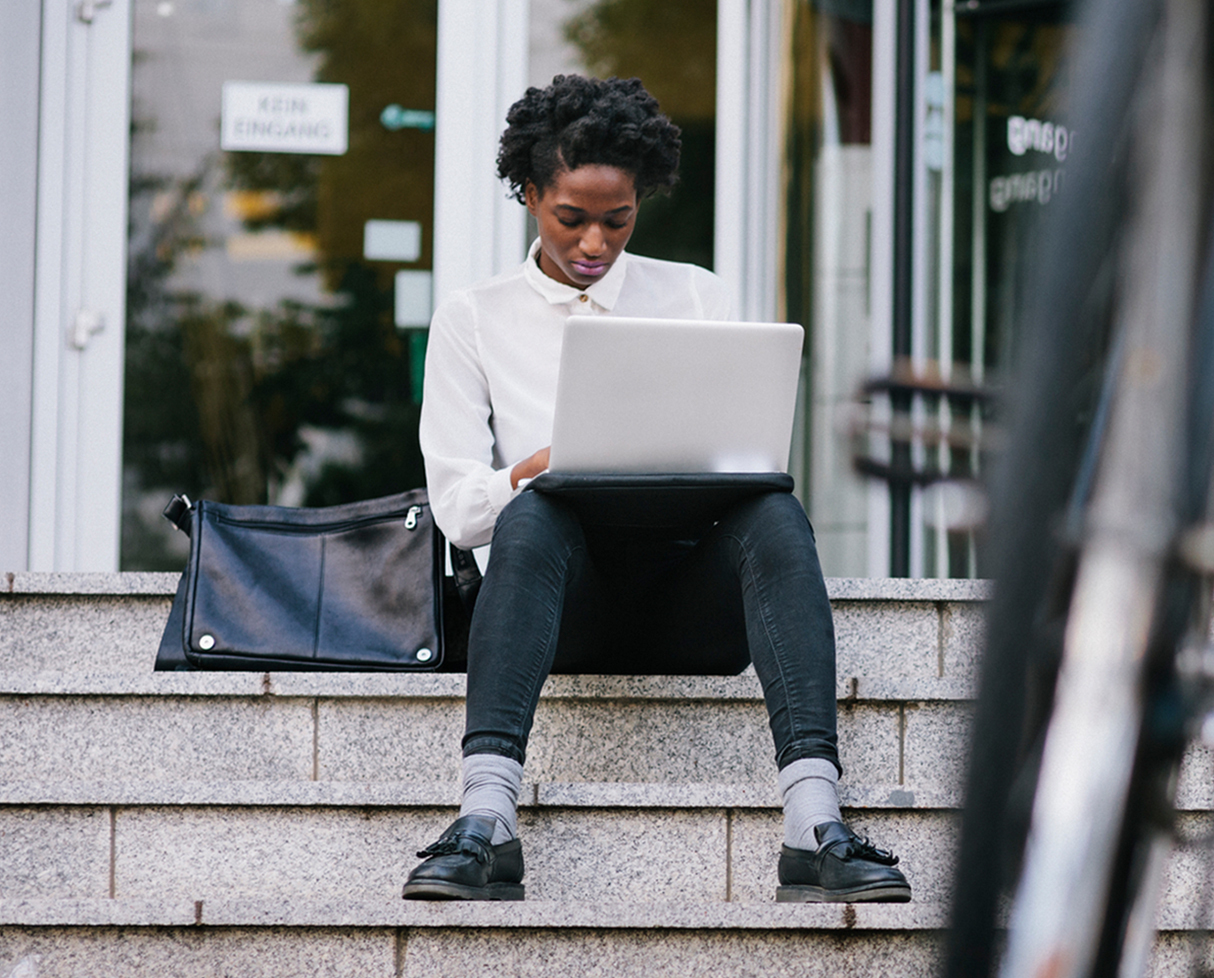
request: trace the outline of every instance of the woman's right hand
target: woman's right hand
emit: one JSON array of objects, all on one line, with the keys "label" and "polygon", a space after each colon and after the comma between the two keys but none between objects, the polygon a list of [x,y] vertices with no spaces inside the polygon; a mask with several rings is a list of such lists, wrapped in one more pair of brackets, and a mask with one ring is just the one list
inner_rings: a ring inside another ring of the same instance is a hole
[{"label": "woman's right hand", "polygon": [[549,461],[550,447],[545,447],[526,459],[516,464],[511,471],[511,485],[513,489],[517,489],[521,480],[534,478],[549,468]]}]

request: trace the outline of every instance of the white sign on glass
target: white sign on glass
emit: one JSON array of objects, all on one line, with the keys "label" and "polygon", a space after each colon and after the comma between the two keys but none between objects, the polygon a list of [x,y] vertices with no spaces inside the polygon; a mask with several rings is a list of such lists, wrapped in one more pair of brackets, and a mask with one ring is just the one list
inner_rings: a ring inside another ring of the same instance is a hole
[{"label": "white sign on glass", "polygon": [[347,85],[318,83],[311,84],[265,83],[231,81],[223,83],[221,123],[221,149],[228,151],[255,151],[287,153],[343,155],[348,147],[348,114],[349,94]]},{"label": "white sign on glass", "polygon": [[401,328],[428,328],[432,310],[432,275],[431,271],[415,270],[404,270],[396,273],[395,278],[394,300],[395,324]]},{"label": "white sign on glass", "polygon": [[395,261],[410,262],[417,261],[421,254],[421,242],[422,228],[419,222],[411,221],[383,220],[368,220],[364,227],[364,257],[369,260]]}]

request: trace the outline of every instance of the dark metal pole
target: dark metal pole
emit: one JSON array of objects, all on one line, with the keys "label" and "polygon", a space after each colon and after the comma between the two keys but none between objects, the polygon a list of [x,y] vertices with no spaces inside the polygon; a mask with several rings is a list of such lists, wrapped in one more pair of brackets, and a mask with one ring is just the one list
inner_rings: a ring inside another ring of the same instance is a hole
[{"label": "dark metal pole", "polygon": [[[915,102],[915,42],[916,0],[898,0],[896,32],[895,155],[893,274],[893,355],[895,359],[910,357],[912,347],[911,321],[913,288],[912,267],[914,152],[916,133]],[[891,506],[890,575],[896,577],[908,577],[910,573],[911,495],[909,483],[893,483],[890,488]],[[910,467],[910,445],[897,443],[892,450],[895,470],[907,471]],[[896,413],[910,410],[910,395],[891,397],[891,407]]]}]

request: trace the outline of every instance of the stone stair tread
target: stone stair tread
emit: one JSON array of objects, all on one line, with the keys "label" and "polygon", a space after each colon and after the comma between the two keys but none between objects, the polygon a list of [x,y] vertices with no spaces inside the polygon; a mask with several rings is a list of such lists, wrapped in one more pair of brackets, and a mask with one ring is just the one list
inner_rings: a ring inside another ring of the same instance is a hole
[{"label": "stone stair tread", "polygon": [[[271,697],[286,698],[447,700],[464,697],[466,678],[463,674],[298,672],[294,673],[236,672],[153,672],[149,660],[147,672],[30,671],[0,671],[0,695],[89,696]],[[737,676],[618,676],[566,675],[549,677],[540,695],[546,701],[590,699],[622,703],[649,701],[705,702],[762,702],[762,689],[751,670]],[[839,700],[854,703],[917,701],[922,703],[966,701],[972,698],[972,681],[962,678],[925,684],[914,680],[869,682],[853,692],[842,680]]]},{"label": "stone stair tread", "polygon": [[[34,672],[0,671],[0,695],[270,696],[287,697],[463,699],[467,678],[462,674],[413,673],[261,672],[153,672],[149,666],[147,673]],[[546,699],[593,699],[636,700],[646,699],[703,700],[762,700],[761,687],[752,673],[735,676],[552,676],[541,694]]]},{"label": "stone stair tread", "polygon": [[87,595],[172,597],[175,592],[181,574],[170,572],[59,572],[18,571],[4,573],[0,578],[0,592],[15,595]]},{"label": "stone stair tread", "polygon": [[372,899],[296,900],[244,898],[224,899],[52,899],[0,900],[0,926],[206,926],[416,928],[485,928],[679,930],[938,930],[947,924],[947,906],[941,903],[869,904],[686,903],[531,901],[512,902],[439,902]]},{"label": "stone stair tread", "polygon": [[[416,781],[387,782],[329,781],[23,781],[0,781],[0,805],[127,806],[338,807],[454,807],[459,805],[460,785],[454,782]],[[525,782],[520,799],[520,807],[658,809],[778,809],[780,805],[775,785],[740,783]],[[921,790],[902,785],[847,784],[840,785],[842,806],[855,809],[958,809],[960,800],[956,793],[932,788]]]},{"label": "stone stair tread", "polygon": [[[720,930],[781,931],[796,930],[895,931],[941,930],[948,926],[948,907],[946,903],[872,904],[685,903],[526,901],[515,903],[460,903],[370,899],[298,900],[243,898],[193,900],[175,897],[144,899],[104,898],[0,899],[0,926],[123,926],[168,927],[193,926],[391,928],[522,928],[537,929]],[[1163,904],[1156,915],[1157,931],[1208,931],[1190,908]]]},{"label": "stone stair tread", "polygon": [[[386,698],[411,694],[420,699],[463,696],[463,675],[338,673],[152,674],[153,661],[179,574],[51,574],[15,573],[0,585],[0,680],[12,695],[121,695],[246,696],[261,692],[285,697]],[[977,654],[983,626],[983,604],[990,592],[987,582],[955,581],[832,579],[826,585],[834,606],[838,659],[838,698],[859,703],[918,702],[928,704],[972,699],[977,676]],[[752,673],[736,677],[554,677],[544,691],[545,700],[677,701],[760,702],[759,685]]]},{"label": "stone stair tread", "polygon": [[[17,571],[0,574],[0,592],[16,595],[89,595],[172,596],[175,592],[180,575],[172,572],[49,572]],[[992,582],[985,580],[906,578],[826,578],[827,596],[837,601],[988,601],[993,593]]]}]

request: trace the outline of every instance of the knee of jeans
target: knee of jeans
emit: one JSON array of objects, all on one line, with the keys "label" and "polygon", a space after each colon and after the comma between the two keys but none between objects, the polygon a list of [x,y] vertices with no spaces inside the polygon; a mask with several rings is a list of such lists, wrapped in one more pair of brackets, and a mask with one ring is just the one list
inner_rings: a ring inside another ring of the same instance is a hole
[{"label": "knee of jeans", "polygon": [[525,490],[515,497],[498,516],[492,540],[493,547],[500,549],[501,544],[546,547],[553,543],[562,544],[571,549],[585,540],[579,522],[565,506],[537,492]]},{"label": "knee of jeans", "polygon": [[739,504],[727,515],[726,520],[733,523],[736,529],[749,535],[757,534],[783,541],[795,540],[797,536],[808,532],[810,541],[814,540],[813,531],[803,507],[798,499],[790,493],[780,492],[768,492],[750,498]]}]

